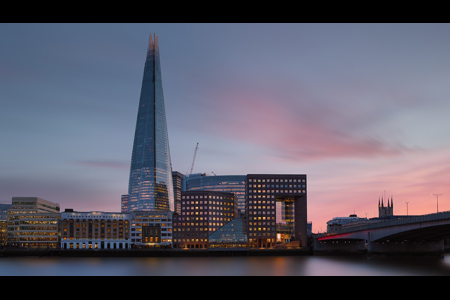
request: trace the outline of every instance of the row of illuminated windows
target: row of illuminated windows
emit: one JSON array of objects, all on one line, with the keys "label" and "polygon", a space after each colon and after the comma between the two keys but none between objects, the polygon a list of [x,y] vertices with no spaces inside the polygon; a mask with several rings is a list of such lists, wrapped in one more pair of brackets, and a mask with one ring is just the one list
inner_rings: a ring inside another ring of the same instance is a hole
[{"label": "row of illuminated windows", "polygon": [[[62,246],[63,249],[67,249],[67,245],[69,245],[69,249],[86,249],[88,246],[88,249],[93,249],[91,248],[98,249],[99,247],[99,243],[94,243],[94,247],[91,242],[88,243],[84,242],[82,243],[63,243]],[[106,243],[106,249],[114,249],[118,248],[120,249],[124,248],[128,248],[128,243],[116,243],[112,242],[110,243]],[[100,245],[102,245],[101,242]]]},{"label": "row of illuminated windows", "polygon": [[[204,221],[211,220],[209,221],[223,220],[223,217],[210,217],[206,216],[204,217],[180,217],[178,218],[178,222],[181,221],[193,221],[193,220],[197,221],[201,220],[200,221],[206,220]],[[178,223],[173,223],[176,224],[180,224]]]},{"label": "row of illuminated windows", "polygon": [[182,204],[185,205],[203,204],[208,205],[223,205],[232,206],[234,205],[233,202],[229,202],[215,201],[182,201]]},{"label": "row of illuminated windows", "polygon": [[[271,184],[266,184],[268,185],[262,184],[253,184],[255,185],[250,184],[249,187],[258,188],[266,188],[264,187],[273,188],[297,188],[297,184],[292,185],[292,184],[287,185],[280,184],[282,185],[275,184],[277,185]],[[303,187],[304,188],[307,186],[303,184],[304,185],[298,185],[299,188]]]},{"label": "row of illuminated windows", "polygon": [[[139,226],[137,227],[143,226],[154,225],[154,223],[133,223],[132,225],[133,227],[135,226]],[[169,226],[170,228],[171,224],[169,223],[158,223],[158,225],[162,226],[160,227],[165,227]]]},{"label": "row of illuminated windows", "polygon": [[214,212],[209,212],[197,211],[193,211],[191,212],[182,212],[181,215],[195,216],[202,215],[208,216],[209,215],[226,215],[230,216],[235,214],[234,213],[230,213]]},{"label": "row of illuminated windows", "polygon": [[247,181],[252,182],[256,182],[260,183],[261,182],[306,182],[306,180],[304,179],[251,179],[251,178]]},{"label": "row of illuminated windows", "polygon": [[[144,240],[144,242],[142,240],[142,238],[135,238],[137,239],[132,239],[131,241],[132,243],[148,243],[148,240],[147,242],[145,237]],[[171,238],[167,238],[165,239],[161,239],[160,243],[171,243],[172,241],[172,239]]]},{"label": "row of illuminated windows", "polygon": [[269,209],[273,209],[274,211],[275,207],[276,206],[249,206],[249,208],[250,210],[255,209],[260,209],[258,210],[262,209],[264,210]]},{"label": "row of illuminated windows", "polygon": [[303,190],[299,190],[293,189],[295,190],[249,190],[249,193],[304,193],[307,191]]},{"label": "row of illuminated windows", "polygon": [[55,220],[50,220],[48,221],[22,221],[16,222],[16,224],[25,225],[53,225],[57,224],[57,221]]},{"label": "row of illuminated windows", "polygon": [[254,226],[269,225],[274,225],[275,227],[276,223],[277,222],[271,221],[273,222],[269,221],[267,222],[249,222],[249,226]]},{"label": "row of illuminated windows", "polygon": [[252,204],[275,204],[275,200],[249,200],[249,204],[251,205]]},{"label": "row of illuminated windows", "polygon": [[39,232],[31,231],[33,232],[28,232],[21,231],[18,235],[22,237],[25,236],[57,236],[58,234],[58,232],[56,231],[49,231]]},{"label": "row of illuminated windows", "polygon": [[192,196],[186,195],[188,196],[184,195],[183,194],[182,199],[211,199],[224,200],[231,199],[228,197],[221,196],[205,195],[190,195]]},{"label": "row of illuminated windows", "polygon": [[[117,218],[119,221],[128,222],[128,221],[125,214],[114,214],[110,215],[102,214],[101,212],[95,213],[95,211],[94,214],[70,213],[69,215],[65,213],[60,216],[64,220],[74,220],[77,222],[95,219],[95,221],[98,221],[98,219],[105,220],[109,222],[117,222]],[[110,219],[114,219],[115,220],[110,220]],[[93,215],[95,214],[99,214],[97,215]]]},{"label": "row of illuminated windows", "polygon": [[[54,218],[58,219],[60,218],[60,214],[56,213],[52,214],[54,213],[46,214],[48,213],[42,213],[43,215],[38,215],[41,214],[41,213],[33,212],[26,212],[25,214],[21,214],[20,212],[16,214],[17,213],[10,214],[8,211],[8,220],[28,219],[50,219]],[[30,215],[26,215],[29,214],[30,213]]]},{"label": "row of illuminated windows", "polygon": [[209,241],[206,239],[197,238],[193,239],[174,239],[174,242],[205,242]]},{"label": "row of illuminated windows", "polygon": [[214,210],[224,210],[226,211],[233,210],[233,208],[220,206],[188,206],[184,206],[180,209],[185,210],[207,210],[205,209]]},{"label": "row of illuminated windows", "polygon": [[[184,232],[188,232],[192,231],[196,233],[194,234],[201,234],[202,231],[207,231],[212,230],[207,228],[209,227],[199,227],[195,228],[185,227],[181,227],[183,228],[179,228],[175,229],[175,234],[177,233]],[[217,226],[221,226],[220,223],[216,223],[219,225],[210,225],[210,227]]]},{"label": "row of illuminated windows", "polygon": [[[165,231],[161,232],[161,236],[168,237],[166,236],[171,237],[172,233],[173,232],[163,232]],[[132,233],[131,236],[134,237],[142,237],[142,233],[138,233],[140,232],[136,233]]]},{"label": "row of illuminated windows", "polygon": [[268,214],[266,215],[271,215],[275,214],[275,210],[270,210],[266,212],[265,210],[249,210],[249,215],[258,215],[262,214],[264,215]]},{"label": "row of illuminated windows", "polygon": [[20,226],[19,230],[54,230],[56,228],[57,230],[57,227],[52,226],[54,225],[49,225],[47,226]]},{"label": "row of illuminated windows", "polygon": [[263,221],[268,220],[266,221],[275,220],[275,217],[252,217],[254,218],[250,217],[249,220],[256,220],[261,221],[261,220]]}]

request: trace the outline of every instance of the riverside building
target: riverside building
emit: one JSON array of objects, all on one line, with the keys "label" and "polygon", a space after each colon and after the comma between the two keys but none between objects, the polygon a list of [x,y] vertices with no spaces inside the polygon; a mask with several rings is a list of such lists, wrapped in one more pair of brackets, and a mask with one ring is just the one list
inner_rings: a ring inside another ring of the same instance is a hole
[{"label": "riverside building", "polygon": [[169,211],[143,211],[141,212],[134,212],[130,213],[131,217],[131,238],[132,248],[144,249],[155,248],[172,248],[172,222],[173,212]]},{"label": "riverside building", "polygon": [[246,205],[247,209],[246,214],[248,225],[248,240],[250,248],[269,248],[281,244],[298,241],[298,246],[302,247],[307,246],[307,200],[306,175],[284,174],[248,174],[246,184]]},{"label": "riverside building", "polygon": [[13,197],[11,207],[8,211],[7,232],[7,248],[30,249],[54,249],[59,248],[58,225],[60,217],[60,205],[37,197]]},{"label": "riverside building", "polygon": [[180,214],[175,214],[173,220],[173,248],[191,248],[204,249],[208,248],[209,236],[228,223],[236,218],[238,214],[237,203],[237,197],[232,193],[219,192],[211,191],[183,191],[181,197],[181,210]]},{"label": "riverside building", "polygon": [[130,214],[107,212],[74,212],[73,209],[66,209],[61,215],[61,247],[63,250],[68,249],[85,249],[102,250],[131,249],[130,230]]},{"label": "riverside building", "polygon": [[6,246],[7,236],[7,215],[8,211],[11,207],[11,204],[0,204],[0,249]]},{"label": "riverside building", "polygon": [[191,174],[184,177],[183,186],[184,184],[183,190],[188,191],[194,191],[207,190],[212,191],[233,193],[236,195],[237,199],[238,206],[237,206],[239,213],[243,216],[245,212],[245,193],[246,175],[214,175],[212,176],[205,173],[194,173],[196,174]]}]

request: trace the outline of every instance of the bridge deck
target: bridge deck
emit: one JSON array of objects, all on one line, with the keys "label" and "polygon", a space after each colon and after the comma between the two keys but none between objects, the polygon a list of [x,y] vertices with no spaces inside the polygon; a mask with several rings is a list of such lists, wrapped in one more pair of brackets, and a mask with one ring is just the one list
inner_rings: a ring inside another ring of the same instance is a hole
[{"label": "bridge deck", "polygon": [[[315,239],[329,239],[334,237],[339,238],[346,237],[350,238],[352,233],[377,229],[386,229],[390,227],[405,225],[414,225],[429,222],[444,221],[438,226],[433,226],[434,231],[425,228],[418,230],[416,228],[415,232],[410,234],[408,238],[420,239],[418,238],[425,237],[431,239],[450,235],[450,211],[418,216],[410,216],[399,219],[394,219],[382,221],[375,223],[369,223],[365,225],[350,227],[332,233],[315,235]],[[396,236],[406,238],[405,233],[397,233],[390,236],[393,238]]]}]

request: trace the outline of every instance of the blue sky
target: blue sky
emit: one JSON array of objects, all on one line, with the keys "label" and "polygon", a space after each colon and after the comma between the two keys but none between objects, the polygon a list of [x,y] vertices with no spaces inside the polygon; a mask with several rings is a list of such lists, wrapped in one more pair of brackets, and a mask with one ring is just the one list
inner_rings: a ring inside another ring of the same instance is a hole
[{"label": "blue sky", "polygon": [[65,24],[2,23],[0,27],[0,141],[0,203],[10,203],[12,196],[37,196],[60,204],[62,209],[120,211],[120,195],[127,193],[129,168],[140,89],[149,35],[156,32],[159,40],[164,91],[173,169],[184,173],[188,171],[197,141],[199,145],[194,171],[220,175],[258,173],[296,173],[308,175],[308,219],[313,222],[313,231],[326,230],[325,222],[337,216],[347,216],[354,212],[360,216],[376,217],[379,196],[394,196],[394,214],[406,214],[406,200],[411,215],[436,212],[436,199],[431,193],[440,193],[439,210],[449,210],[450,138],[449,126],[450,90],[450,24],[304,24],[300,23],[260,24],[208,24],[95,23]]}]

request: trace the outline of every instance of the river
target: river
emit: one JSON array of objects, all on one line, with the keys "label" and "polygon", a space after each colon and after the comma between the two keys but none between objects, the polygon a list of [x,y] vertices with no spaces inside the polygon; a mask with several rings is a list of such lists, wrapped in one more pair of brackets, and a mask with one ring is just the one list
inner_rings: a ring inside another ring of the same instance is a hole
[{"label": "river", "polygon": [[107,258],[85,257],[81,258],[67,257],[0,257],[0,276],[423,276],[450,275],[450,254],[446,254],[443,258],[407,258],[403,259],[383,258],[369,259],[364,256],[292,256],[270,257],[175,257],[141,258],[123,257]]}]

